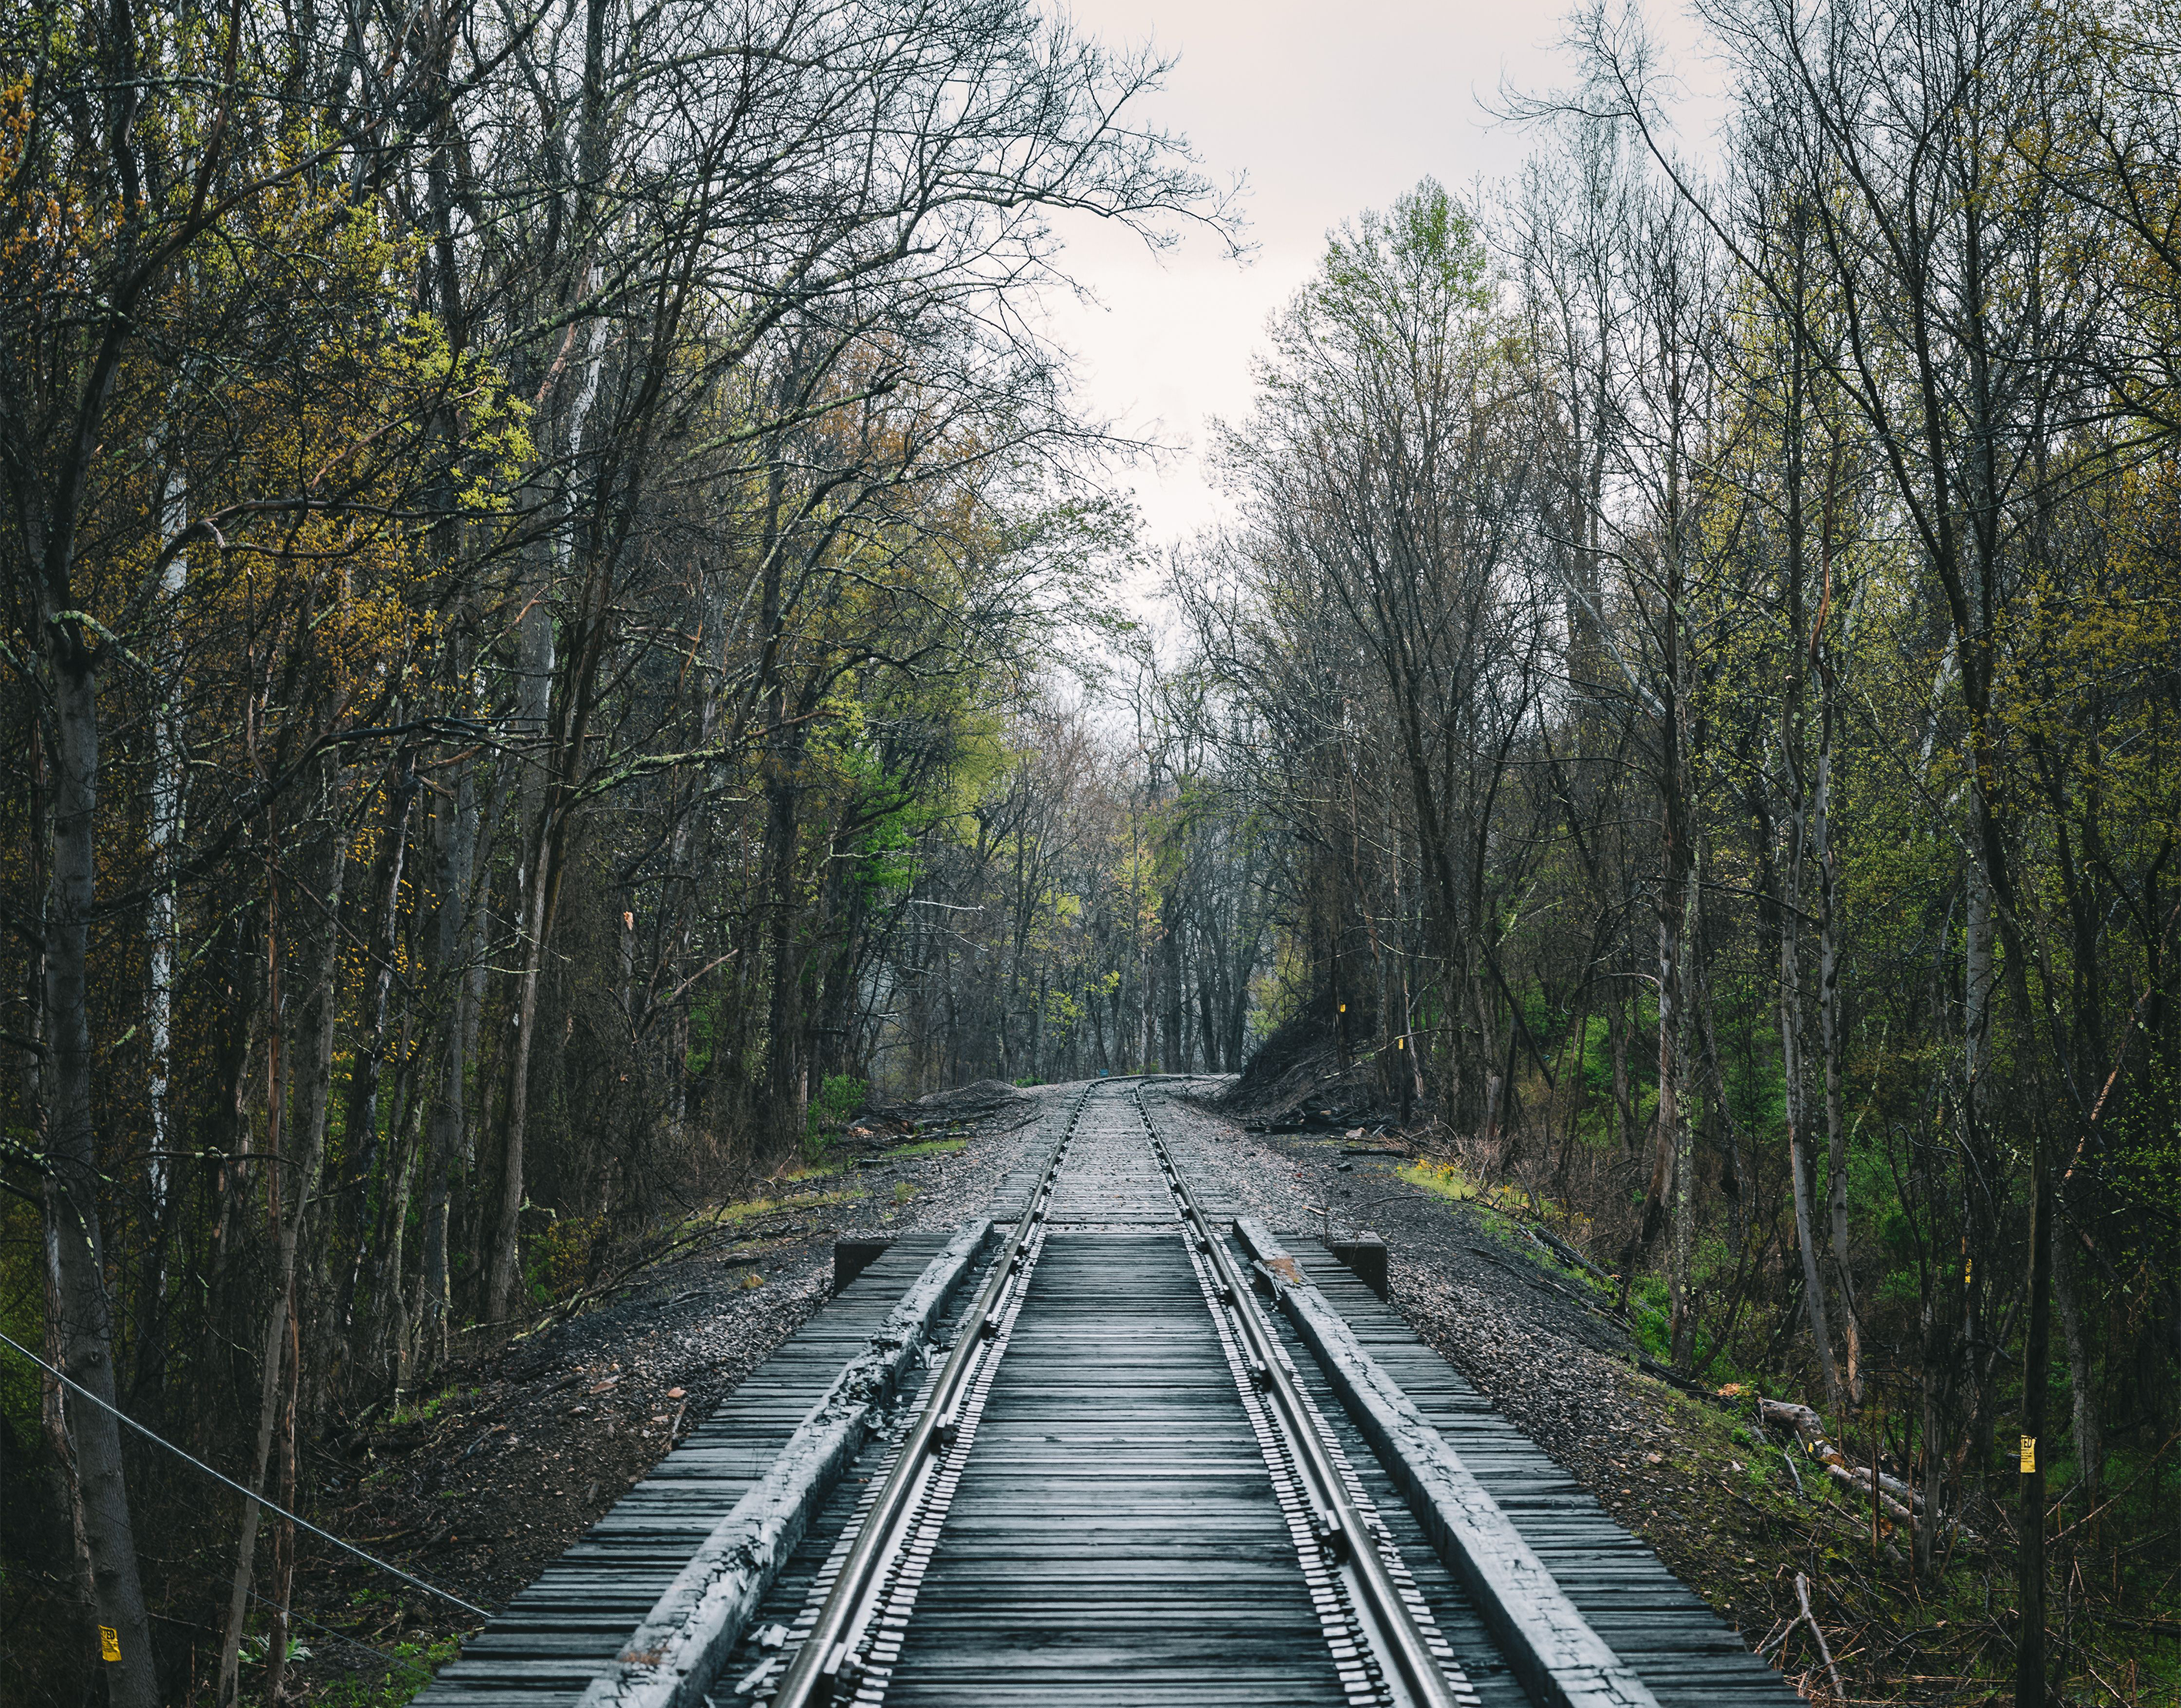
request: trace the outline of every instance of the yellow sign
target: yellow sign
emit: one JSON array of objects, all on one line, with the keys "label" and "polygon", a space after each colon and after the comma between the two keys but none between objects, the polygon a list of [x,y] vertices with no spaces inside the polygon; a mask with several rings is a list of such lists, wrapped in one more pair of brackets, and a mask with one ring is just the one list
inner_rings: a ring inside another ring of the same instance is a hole
[{"label": "yellow sign", "polygon": [[118,1632],[115,1628],[102,1625],[98,1628],[102,1660],[108,1662],[119,1662],[121,1656]]},{"label": "yellow sign", "polygon": [[1405,1039],[1397,1038],[1395,1043],[1397,1050],[1405,1049]]},{"label": "yellow sign", "polygon": [[1339,1005],[1339,1012],[1342,1014],[1345,1014],[1347,1006],[1344,1002]]},{"label": "yellow sign", "polygon": [[2036,1437],[2024,1435],[2019,1438],[2019,1459],[2021,1473],[2029,1474],[2036,1471]]}]

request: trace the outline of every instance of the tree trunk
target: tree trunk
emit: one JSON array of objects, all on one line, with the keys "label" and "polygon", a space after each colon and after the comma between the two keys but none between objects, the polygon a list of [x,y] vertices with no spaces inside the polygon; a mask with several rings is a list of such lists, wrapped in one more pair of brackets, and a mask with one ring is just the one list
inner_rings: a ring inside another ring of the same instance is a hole
[{"label": "tree trunk", "polygon": [[94,1070],[89,1011],[89,937],[97,866],[95,827],[100,737],[93,661],[76,626],[49,613],[46,624],[54,738],[52,901],[44,939],[46,1022],[52,1054],[46,1116],[51,1168],[42,1198],[46,1240],[66,1374],[102,1403],[68,1405],[81,1520],[98,1625],[114,1634],[103,1667],[110,1708],[154,1708],[160,1700],[124,1478],[115,1398],[111,1302],[106,1290],[91,1087]]},{"label": "tree trunk", "polygon": [[[1688,900],[1693,870],[1686,794],[1685,649],[1681,628],[1678,574],[1670,578],[1666,611],[1665,705],[1661,716],[1659,782],[1663,864],[1656,893],[1658,1011],[1656,1120],[1653,1164],[1643,1204],[1640,1240],[1647,1250],[1662,1232],[1687,1161],[1687,1125],[1681,1103],[1683,1084],[1681,1042],[1683,1031]],[[1678,1233],[1679,1214],[1669,1266],[1670,1337],[1675,1349],[1683,1346],[1688,1334],[1690,1278]]]},{"label": "tree trunk", "polygon": [[[274,1296],[262,1339],[259,1411],[249,1487],[262,1488],[270,1462],[283,1389],[282,1377],[293,1307],[297,1245],[305,1210],[314,1193],[323,1151],[324,1124],[320,1119],[314,1136],[306,1136],[306,1148],[296,1170],[297,1188],[293,1211],[284,1210],[278,1180],[272,1184],[268,1205],[279,1225]],[[239,1650],[246,1620],[262,1506],[257,1498],[246,1501],[222,1651],[216,1700],[224,1708],[237,1700]],[[329,929],[328,981],[337,973],[337,939]],[[330,1011],[333,1003],[314,995],[314,1004]]]},{"label": "tree trunk", "polygon": [[378,1163],[378,1116],[382,1073],[411,807],[419,787],[414,749],[404,749],[397,758],[389,785],[381,877],[372,912],[372,957],[359,1041],[351,1068],[344,1139],[349,1175],[342,1220],[353,1242],[336,1310],[342,1341],[355,1351],[354,1301],[368,1258],[371,1237],[364,1219],[373,1172]]},{"label": "tree trunk", "polygon": [[1636,1125],[1630,1064],[1630,1047],[1634,1023],[1626,985],[1619,983],[1610,1014],[1615,1130],[1621,1154],[1632,1159],[1637,1149]]},{"label": "tree trunk", "polygon": [[1673,1185],[1671,1274],[1676,1291],[1671,1357],[1675,1368],[1687,1371],[1693,1363],[1698,1298],[1693,1274],[1695,1234],[1695,1157],[1690,1113],[1696,1101],[1691,1066],[1694,1058],[1694,1018],[1703,985],[1697,959],[1700,932],[1700,901],[1704,857],[1700,837],[1692,850],[1681,917],[1676,1030],[1672,1065],[1676,1079],[1674,1103],[1679,1130]]},{"label": "tree trunk", "polygon": [[1979,861],[1973,856],[1968,865],[1964,952],[1964,999],[1963,1019],[1965,1101],[1974,1121],[1981,1121],[1982,1080],[1990,1059],[1991,1009],[1994,982],[1993,891]]},{"label": "tree trunk", "polygon": [[417,1309],[415,1313],[414,1362],[420,1373],[433,1370],[447,1356],[450,1307],[448,1239],[452,1168],[465,1127],[469,977],[461,964],[477,846],[478,812],[472,767],[465,762],[456,778],[454,801],[442,804],[434,818],[438,859],[433,968],[439,991],[439,1091],[431,1111]]},{"label": "tree trunk", "polygon": [[1705,1075],[1714,1113],[1725,1137],[1728,1163],[1720,1184],[1728,1202],[1731,1248],[1739,1265],[1743,1260],[1750,1232],[1752,1180],[1748,1153],[1740,1126],[1732,1112],[1716,1031],[1716,1021],[1709,980],[1709,964],[1707,959],[1693,1007]]},{"label": "tree trunk", "polygon": [[798,839],[796,781],[799,744],[784,736],[774,776],[768,782],[767,848],[772,890],[767,929],[770,960],[768,1014],[767,1092],[776,1138],[799,1141],[807,1123],[807,1084],[800,1036],[801,1017],[795,998],[800,976],[796,938],[796,853]]},{"label": "tree trunk", "polygon": [[[181,725],[173,704],[182,690],[184,665],[171,613],[164,627],[159,662],[164,679],[157,685],[162,699],[155,718],[148,834],[153,892],[147,911],[149,964],[146,989],[151,1140],[148,1174],[153,1222],[163,1223],[167,1209],[173,1146],[168,1101],[176,914],[174,895],[163,880],[181,828],[186,765],[181,745]],[[163,483],[159,534],[162,541],[179,536],[187,523],[186,482],[179,467],[169,467]],[[161,596],[170,605],[179,598],[187,583],[187,553],[175,552],[161,579]]]},{"label": "tree trunk", "polygon": [[[260,1403],[250,1488],[263,1488],[286,1390],[290,1429],[295,1370],[283,1384],[283,1364],[293,1344],[299,1246],[302,1225],[316,1194],[323,1162],[343,938],[339,923],[349,837],[336,826],[328,836],[327,881],[322,901],[326,917],[298,1036],[302,1070],[295,1125],[298,1151],[292,1211],[286,1208],[279,1145],[272,1145],[267,1183],[268,1214],[275,1224],[277,1247],[273,1297],[262,1346]],[[215,1699],[223,1708],[236,1700],[239,1649],[246,1619],[262,1507],[255,1497],[246,1501]],[[284,1648],[286,1601],[284,1590],[276,1595],[280,1642]]]},{"label": "tree trunk", "polygon": [[521,967],[517,980],[515,1020],[516,1037],[509,1064],[501,1190],[487,1288],[485,1315],[491,1322],[505,1322],[512,1310],[520,1274],[520,1220],[524,1198],[524,1155],[530,1060],[534,1035],[547,909],[545,827],[531,849],[533,870],[523,900]]},{"label": "tree trunk", "polygon": [[[522,762],[516,793],[514,832],[520,852],[516,881],[520,962],[513,1006],[514,1031],[504,1107],[501,1186],[487,1269],[483,1315],[491,1322],[505,1321],[511,1308],[519,1273],[520,1213],[523,1201],[529,1067],[543,953],[554,764],[553,687],[558,667],[555,614],[549,601],[567,544],[562,531],[549,544],[547,563],[522,589],[523,602],[517,622],[518,665],[513,733],[532,745]],[[594,345],[574,411],[570,441],[578,451],[588,413],[596,393],[599,362]]]},{"label": "tree trunk", "polygon": [[2052,1254],[2052,1291],[2060,1313],[2069,1370],[2073,1444],[2078,1468],[2077,1486],[2087,1510],[2094,1510],[2098,1504],[2102,1479],[2103,1451],[2089,1324],[2083,1306],[2072,1246],[2067,1240],[2060,1238]]},{"label": "tree trunk", "polygon": [[410,1388],[411,1365],[411,1322],[404,1278],[408,1220],[424,1138],[425,1088],[435,1064],[413,1044],[411,1025],[405,1016],[400,1045],[402,1066],[389,1124],[390,1142],[365,1292],[368,1302],[369,1329],[360,1339],[359,1368],[368,1370],[373,1382],[388,1381],[396,1406]]},{"label": "tree trunk", "polygon": [[2042,1134],[2033,1138],[2032,1216],[2027,1329],[2024,1351],[2023,1446],[2024,1467],[2019,1478],[2018,1588],[2019,1606],[2015,1691],[2015,1708],[2043,1708],[2046,1700],[2046,1664],[2045,1633],[2046,1481],[2050,1445],[2046,1437],[2052,1238],[2052,1194]]},{"label": "tree trunk", "polygon": [[1942,1271],[1922,1304],[1923,1354],[1919,1380],[1921,1461],[1919,1479],[1926,1512],[1933,1516],[1933,1522],[1917,1528],[1913,1539],[1913,1567],[1918,1583],[1929,1583],[1935,1567],[1936,1517],[1941,1510],[1946,1455],[1941,1450],[1945,1390],[1945,1319],[1949,1303],[1946,1297],[1946,1280]]},{"label": "tree trunk", "polygon": [[1814,1351],[1830,1407],[1837,1410],[1845,1399],[1833,1352],[1824,1287],[1808,1136],[1807,1085],[1803,1048],[1803,1001],[1797,922],[1801,908],[1803,822],[1799,803],[1792,803],[1788,819],[1789,848],[1781,871],[1779,1024],[1784,1092],[1784,1113],[1789,1152],[1797,1244],[1802,1266],[1805,1307]]},{"label": "tree trunk", "polygon": [[[1964,944],[1963,1088],[1960,1103],[1962,1139],[1969,1167],[1982,1180],[1965,1192],[1966,1224],[1970,1231],[1970,1258],[1990,1264],[2001,1255],[1991,1182],[1996,1179],[1996,1156],[1988,1141],[1983,1090],[1990,1059],[1992,997],[1995,983],[1993,893],[1981,863],[1972,854],[1967,866]],[[1986,1338],[1983,1309],[1985,1288],[1964,1287],[1959,1342],[1968,1380],[1974,1460],[1980,1483],[1991,1475],[1997,1404],[1991,1381],[1991,1357],[1978,1358],[1973,1351]]]},{"label": "tree trunk", "polygon": [[1823,1063],[1828,1167],[1827,1198],[1833,1273],[1841,1311],[1846,1366],[1842,1381],[1850,1402],[1860,1405],[1862,1399],[1858,1315],[1850,1258],[1847,1144],[1843,1092],[1844,1053],[1841,1014],[1837,859],[1830,834],[1832,748],[1837,720],[1830,670],[1823,672],[1820,742],[1815,770],[1810,828],[1820,888],[1819,1011]]}]

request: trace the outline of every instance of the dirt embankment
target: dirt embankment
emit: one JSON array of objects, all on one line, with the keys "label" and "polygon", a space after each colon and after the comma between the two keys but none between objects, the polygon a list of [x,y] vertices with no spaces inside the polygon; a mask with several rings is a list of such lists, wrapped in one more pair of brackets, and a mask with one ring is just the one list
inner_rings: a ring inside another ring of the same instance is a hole
[{"label": "dirt embankment", "polygon": [[1211,1105],[1253,1132],[1298,1130],[1334,1130],[1360,1125],[1381,1127],[1398,1122],[1376,1060],[1358,1060],[1343,1040],[1369,1037],[1375,1029],[1367,1017],[1343,1009],[1329,998],[1319,998],[1300,1010],[1267,1037],[1238,1076],[1206,1082]]}]

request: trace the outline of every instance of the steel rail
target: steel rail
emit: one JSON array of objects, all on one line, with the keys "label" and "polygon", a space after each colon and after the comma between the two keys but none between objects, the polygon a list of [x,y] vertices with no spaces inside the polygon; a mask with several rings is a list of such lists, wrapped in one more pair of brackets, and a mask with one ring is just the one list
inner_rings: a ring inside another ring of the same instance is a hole
[{"label": "steel rail", "polygon": [[919,1496],[941,1451],[954,1440],[956,1403],[982,1346],[997,1329],[1000,1307],[1024,1265],[1024,1247],[1046,1214],[1059,1167],[1081,1116],[1086,1093],[1070,1118],[1068,1129],[1050,1154],[1022,1213],[972,1307],[962,1319],[952,1349],[904,1438],[892,1469],[869,1512],[809,1635],[770,1698],[770,1708],[807,1708],[807,1705],[831,1703],[853,1687],[853,1658],[857,1644],[884,1589],[884,1572],[917,1511]]},{"label": "steel rail", "polygon": [[1252,1363],[1251,1378],[1272,1396],[1317,1510],[1314,1518],[1322,1545],[1335,1562],[1350,1567],[1365,1605],[1356,1610],[1368,1620],[1411,1699],[1420,1708],[1460,1708],[1460,1702],[1379,1554],[1375,1542],[1325,1446],[1299,1387],[1253,1298],[1250,1285],[1196,1202],[1190,1186],[1146,1116],[1146,1130],[1201,1253],[1208,1257],[1221,1283],[1223,1296],[1240,1326]]}]

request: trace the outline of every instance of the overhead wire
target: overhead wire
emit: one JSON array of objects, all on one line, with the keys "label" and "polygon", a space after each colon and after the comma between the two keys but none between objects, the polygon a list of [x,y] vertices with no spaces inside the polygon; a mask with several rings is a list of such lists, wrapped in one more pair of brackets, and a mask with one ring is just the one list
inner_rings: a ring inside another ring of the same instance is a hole
[{"label": "overhead wire", "polygon": [[314,1535],[422,1591],[443,1600],[483,1620],[490,1617],[487,1611],[370,1554],[218,1472],[89,1390],[1,1331],[0,1340],[80,1396],[108,1412],[123,1423],[210,1477]]}]

